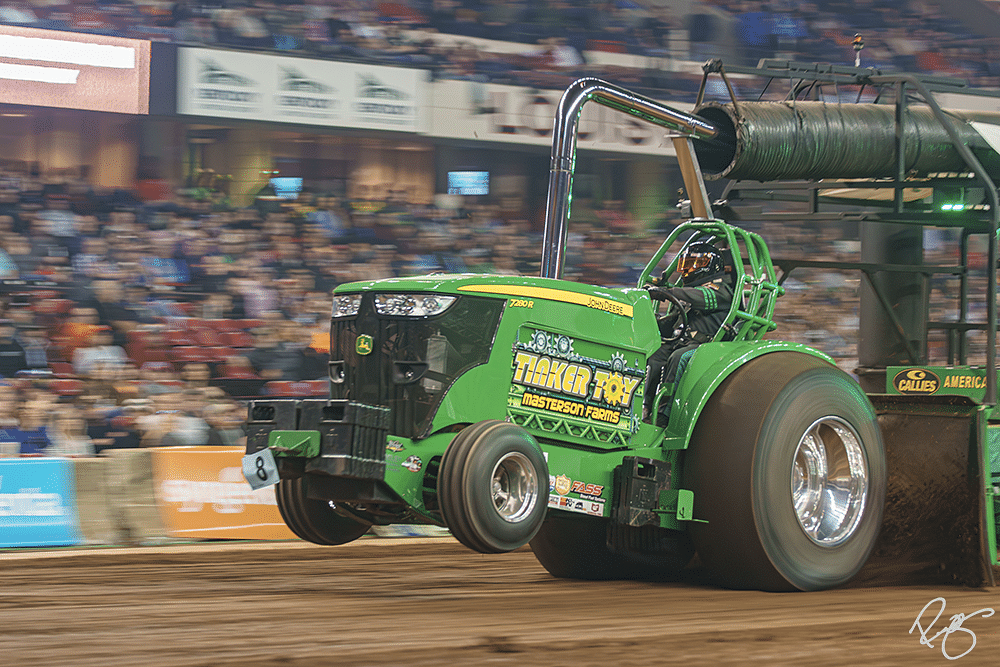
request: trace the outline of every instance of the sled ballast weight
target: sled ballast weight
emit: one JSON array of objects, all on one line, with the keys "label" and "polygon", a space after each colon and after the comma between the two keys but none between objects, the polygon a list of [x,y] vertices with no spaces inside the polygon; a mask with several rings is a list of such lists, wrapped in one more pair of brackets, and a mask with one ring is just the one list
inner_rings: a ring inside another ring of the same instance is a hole
[{"label": "sled ballast weight", "polygon": [[[248,405],[246,477],[255,488],[274,483],[281,516],[298,537],[319,544],[342,544],[360,537],[372,525],[419,523],[446,526],[462,544],[480,553],[508,552],[529,544],[541,564],[554,576],[585,579],[674,577],[694,562],[718,585],[779,591],[826,589],[853,580],[879,545],[887,494],[888,464],[908,459],[921,430],[927,401],[870,395],[824,353],[803,345],[762,338],[775,328],[773,307],[783,290],[762,237],[715,218],[702,177],[696,143],[718,153],[719,125],[597,79],[581,79],[565,91],[556,114],[541,276],[435,275],[344,284],[335,289],[330,340],[330,399],[255,399]],[[561,279],[578,119],[589,99],[670,129],[694,216],[674,230],[650,259],[634,289],[591,286]],[[661,344],[655,308],[643,286],[654,274],[675,275],[678,254],[667,258],[670,248],[707,239],[732,250],[736,296],[723,328],[684,362],[674,387],[661,388],[656,404],[669,404],[669,424],[662,429],[641,420],[647,359]],[[916,564],[966,584],[991,581],[996,552],[984,441],[989,411],[947,401],[929,408],[931,425],[943,414],[964,425],[934,452],[963,451],[966,497],[948,506],[971,517],[970,532],[934,548],[912,544]],[[893,558],[924,510],[904,493],[890,499],[907,517],[882,534],[883,556]],[[906,454],[894,454],[893,438],[906,440]],[[941,551],[962,563],[941,563]],[[941,500],[929,489],[927,503]],[[894,425],[885,432],[884,414]]]}]

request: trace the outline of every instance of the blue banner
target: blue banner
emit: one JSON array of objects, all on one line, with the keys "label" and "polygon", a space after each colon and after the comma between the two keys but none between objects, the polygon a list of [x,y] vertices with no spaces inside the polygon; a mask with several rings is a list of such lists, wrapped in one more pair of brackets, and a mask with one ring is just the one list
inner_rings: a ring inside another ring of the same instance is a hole
[{"label": "blue banner", "polygon": [[72,462],[68,459],[52,458],[31,459],[0,459],[0,547],[61,546],[81,543],[76,504],[75,487]]}]

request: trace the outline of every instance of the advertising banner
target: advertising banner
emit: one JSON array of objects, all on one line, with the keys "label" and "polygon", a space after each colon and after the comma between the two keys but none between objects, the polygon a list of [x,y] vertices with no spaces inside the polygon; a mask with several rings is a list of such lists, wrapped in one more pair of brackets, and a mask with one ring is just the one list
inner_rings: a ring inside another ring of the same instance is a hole
[{"label": "advertising banner", "polygon": [[0,103],[113,112],[131,114],[147,114],[149,105],[150,41],[80,33],[15,27],[3,25],[0,29]]},{"label": "advertising banner", "polygon": [[0,547],[64,546],[77,544],[81,541],[75,505],[76,501],[72,462],[68,459],[50,458],[34,458],[30,459],[0,459]]},{"label": "advertising banner", "polygon": [[[428,71],[413,69],[181,46],[177,53],[177,113],[184,115],[335,127],[410,132],[435,138],[551,146],[554,116],[562,91],[458,80],[430,81]],[[578,138],[578,148],[628,154],[674,155],[673,145],[667,137],[668,130],[595,103],[584,106]],[[687,109],[690,104],[674,103],[678,109]]]},{"label": "advertising banner", "polygon": [[153,448],[153,481],[163,521],[171,537],[180,538],[244,539],[297,539],[284,523],[278,510],[273,485],[254,492],[243,477],[241,463],[244,449],[240,447],[189,446]]},{"label": "advertising banner", "polygon": [[[563,90],[542,90],[523,87],[455,80],[442,80],[434,83],[431,89],[429,135],[438,138],[501,142],[551,146],[555,112]],[[591,102],[583,108],[577,141],[578,148],[623,153],[669,156],[675,154],[666,128],[635,119],[619,111]],[[667,103],[681,110],[689,109],[690,103]]]},{"label": "advertising banner", "polygon": [[420,70],[249,53],[187,47],[178,49],[177,106],[179,114],[271,122],[415,132],[421,130],[420,117],[428,73]]}]

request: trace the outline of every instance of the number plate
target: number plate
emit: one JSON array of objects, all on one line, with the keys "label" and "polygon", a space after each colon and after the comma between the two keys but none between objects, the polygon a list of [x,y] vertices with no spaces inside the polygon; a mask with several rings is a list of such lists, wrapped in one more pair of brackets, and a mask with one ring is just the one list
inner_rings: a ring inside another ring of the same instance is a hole
[{"label": "number plate", "polygon": [[278,483],[279,479],[278,470],[272,451],[268,448],[242,457],[242,472],[247,482],[254,490]]}]

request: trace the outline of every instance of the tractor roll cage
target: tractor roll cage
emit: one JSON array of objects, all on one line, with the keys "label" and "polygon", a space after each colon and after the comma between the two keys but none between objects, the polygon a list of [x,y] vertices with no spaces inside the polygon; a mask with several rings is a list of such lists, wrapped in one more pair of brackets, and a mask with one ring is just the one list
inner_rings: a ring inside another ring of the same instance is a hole
[{"label": "tractor roll cage", "polygon": [[[734,298],[726,319],[712,340],[755,341],[776,328],[773,317],[776,298],[785,291],[777,280],[767,246],[759,235],[718,221],[690,221],[678,225],[654,254],[640,275],[637,286],[641,287],[650,281],[650,276],[669,249],[683,235],[690,232],[684,245],[701,240],[716,241],[718,245],[728,247],[732,255],[736,281],[733,288]],[[682,251],[675,254],[663,274],[668,276],[675,272]]]}]

